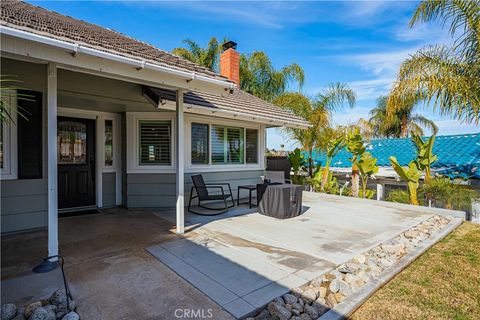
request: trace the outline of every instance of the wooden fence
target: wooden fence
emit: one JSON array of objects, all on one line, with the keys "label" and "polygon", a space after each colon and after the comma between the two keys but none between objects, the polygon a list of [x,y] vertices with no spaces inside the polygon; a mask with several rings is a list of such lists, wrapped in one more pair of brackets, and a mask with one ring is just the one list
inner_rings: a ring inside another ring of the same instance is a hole
[{"label": "wooden fence", "polygon": [[291,166],[290,162],[287,156],[267,156],[267,170],[270,171],[284,171],[285,173],[285,178],[289,179],[290,178]]}]

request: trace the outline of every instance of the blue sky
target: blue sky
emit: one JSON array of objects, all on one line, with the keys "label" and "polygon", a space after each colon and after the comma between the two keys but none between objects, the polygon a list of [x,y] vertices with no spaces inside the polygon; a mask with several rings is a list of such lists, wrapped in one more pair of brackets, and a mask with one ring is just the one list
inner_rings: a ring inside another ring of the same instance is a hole
[{"label": "blue sky", "polygon": [[[295,2],[281,1],[225,1],[221,2],[209,1],[173,2],[153,1],[31,1],[30,2],[61,13],[107,27],[152,44],[164,50],[169,50],[182,45],[182,40],[189,38],[205,46],[212,35],[220,38],[227,37],[237,42],[239,51],[245,54],[257,50],[266,52],[277,68],[295,62],[305,69],[306,79],[303,91],[312,97],[330,82],[346,82],[357,92],[357,103],[354,109],[346,109],[334,115],[333,122],[339,124],[355,123],[360,117],[368,118],[368,112],[375,104],[375,100],[379,95],[387,93],[401,62],[418,49],[428,44],[449,44],[453,40],[436,24],[424,24],[412,29],[408,29],[408,22],[418,1],[299,1]],[[454,134],[480,131],[477,126],[469,125],[435,114],[429,109],[419,108],[418,112],[434,120],[440,129],[439,134]],[[272,128],[267,139],[269,148],[279,148],[279,144],[285,144],[288,150],[294,145]]]}]

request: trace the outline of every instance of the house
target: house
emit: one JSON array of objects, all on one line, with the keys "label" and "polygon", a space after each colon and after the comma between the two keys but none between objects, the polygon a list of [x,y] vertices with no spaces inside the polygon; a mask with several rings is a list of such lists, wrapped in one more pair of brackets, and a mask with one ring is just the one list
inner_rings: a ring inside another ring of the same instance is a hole
[{"label": "house", "polygon": [[[453,178],[467,179],[467,183],[478,188],[480,176],[480,133],[474,133],[472,134],[446,135],[436,137],[433,149],[433,153],[438,156],[438,160],[432,166],[432,172]],[[416,148],[410,138],[387,138],[383,139],[373,139],[368,144],[367,149],[377,160],[379,171],[375,176],[374,182],[377,188],[377,199],[383,199],[389,190],[406,185],[398,176],[393,169],[389,160],[389,156],[395,156],[401,166],[408,166],[409,162],[416,158]],[[344,148],[334,157],[331,163],[331,169],[339,179],[346,180],[351,170],[350,153]],[[323,153],[314,153],[315,164],[322,165],[326,160],[326,155]]]},{"label": "house", "polygon": [[303,128],[309,125],[305,120],[238,89],[239,79],[239,56],[234,43],[228,43],[221,57],[220,74],[162,50],[114,31],[19,1],[1,1],[1,73],[15,80],[21,94],[29,99],[11,98],[10,104],[18,106],[28,119],[17,115],[13,121],[2,123],[1,138],[1,232],[5,233],[48,227],[49,256],[58,254],[58,217],[71,210],[124,206],[128,208],[139,207],[176,208],[176,232],[184,233],[184,205],[190,191],[192,174],[202,173],[207,181],[231,182],[234,193],[238,185],[257,182],[265,167],[265,129],[282,126]]}]

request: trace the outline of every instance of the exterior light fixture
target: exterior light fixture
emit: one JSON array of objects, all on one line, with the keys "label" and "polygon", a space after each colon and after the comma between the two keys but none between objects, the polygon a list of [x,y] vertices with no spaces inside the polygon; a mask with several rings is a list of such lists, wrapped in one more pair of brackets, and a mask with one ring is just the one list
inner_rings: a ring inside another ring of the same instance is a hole
[{"label": "exterior light fixture", "polygon": [[[71,298],[70,292],[65,275],[64,270],[64,259],[62,256],[58,255],[55,255],[44,258],[42,262],[33,268],[32,271],[35,273],[46,273],[50,272],[54,270],[59,266],[60,266],[62,274],[64,286],[67,301],[67,312],[71,311],[70,310],[69,303],[70,296]],[[56,258],[61,259],[61,264],[58,259],[57,261],[52,261],[50,260]]]}]

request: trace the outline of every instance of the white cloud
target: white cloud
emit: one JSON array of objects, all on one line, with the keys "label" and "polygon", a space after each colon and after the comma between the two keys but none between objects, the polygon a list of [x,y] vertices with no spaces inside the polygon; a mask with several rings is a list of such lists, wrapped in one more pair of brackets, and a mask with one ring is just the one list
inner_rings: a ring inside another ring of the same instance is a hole
[{"label": "white cloud", "polygon": [[385,78],[380,78],[367,80],[353,81],[348,83],[351,88],[356,92],[357,96],[357,101],[366,100],[373,100],[379,97],[379,96],[388,94],[389,91],[392,85],[396,78],[390,77]]}]

